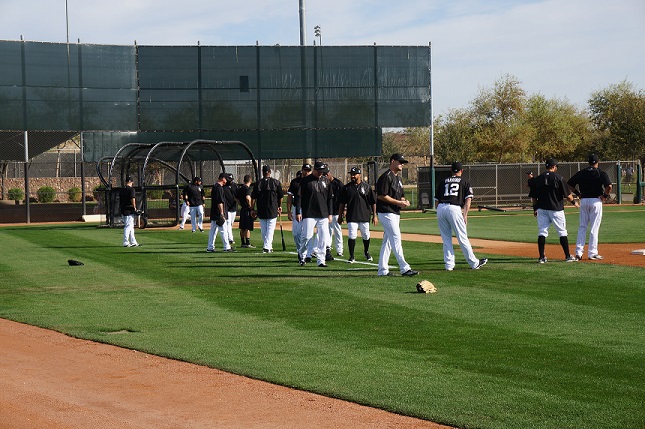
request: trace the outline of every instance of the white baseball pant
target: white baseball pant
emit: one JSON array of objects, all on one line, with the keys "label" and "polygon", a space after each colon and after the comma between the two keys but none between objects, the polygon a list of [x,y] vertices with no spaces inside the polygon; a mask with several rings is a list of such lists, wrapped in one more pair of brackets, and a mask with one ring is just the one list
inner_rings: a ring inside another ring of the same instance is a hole
[{"label": "white baseball pant", "polygon": [[588,228],[589,230],[588,256],[598,255],[598,236],[602,218],[602,212],[603,210],[601,198],[581,198],[580,203],[580,221],[576,243],[576,255],[581,256],[583,255],[587,232]]},{"label": "white baseball pant", "polygon": [[403,253],[400,229],[400,215],[393,213],[382,213],[378,212],[378,218],[383,228],[383,240],[379,256],[378,275],[388,275],[390,266],[388,264],[391,252],[393,252],[399,266],[401,274],[411,269],[410,265],[405,261]]},{"label": "white baseball pant", "polygon": [[325,264],[326,248],[326,244],[329,239],[329,221],[327,217],[323,218],[305,218],[302,220],[303,226],[304,238],[299,251],[300,254],[310,256],[307,253],[314,236],[314,229],[317,229],[316,240],[312,250],[316,253],[318,264]]},{"label": "white baseball pant", "polygon": [[437,214],[438,224],[443,244],[443,250],[445,269],[449,271],[453,270],[455,266],[455,259],[454,246],[452,240],[453,231],[464,256],[471,268],[475,268],[479,263],[479,261],[474,254],[473,250],[467,235],[467,227],[463,217],[462,207],[447,203],[440,203],[437,208]]}]

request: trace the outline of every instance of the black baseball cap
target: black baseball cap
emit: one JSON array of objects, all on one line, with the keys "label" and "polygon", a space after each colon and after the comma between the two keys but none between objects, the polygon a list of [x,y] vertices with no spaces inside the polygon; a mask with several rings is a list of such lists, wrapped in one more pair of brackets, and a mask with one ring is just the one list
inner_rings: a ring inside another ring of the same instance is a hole
[{"label": "black baseball cap", "polygon": [[125,179],[125,181],[126,183],[131,182],[133,181],[131,176],[129,175],[127,175]]},{"label": "black baseball cap", "polygon": [[311,171],[312,169],[312,167],[310,163],[304,163],[301,169],[302,170],[306,170]]},{"label": "black baseball cap", "polygon": [[314,169],[316,170],[324,173],[329,172],[329,169],[327,164],[321,161],[317,161],[314,165]]},{"label": "black baseball cap", "polygon": [[196,175],[193,179],[193,183],[200,181],[202,181],[201,177],[197,176]]},{"label": "black baseball cap", "polygon": [[363,173],[362,172],[360,168],[356,167],[352,167],[349,172],[350,175],[359,174]]},{"label": "black baseball cap", "polygon": [[391,154],[390,161],[394,160],[400,162],[401,164],[405,164],[409,162],[400,154],[396,153],[392,155]]},{"label": "black baseball cap", "polygon": [[461,162],[457,161],[454,161],[451,165],[451,171],[456,173],[462,170],[463,170],[463,166]]},{"label": "black baseball cap", "polygon": [[590,154],[588,158],[588,163],[591,165],[595,164],[599,162],[599,157],[595,154]]},{"label": "black baseball cap", "polygon": [[232,173],[227,173],[227,180],[230,182],[234,181],[234,177]]},{"label": "black baseball cap", "polygon": [[271,169],[269,165],[264,165],[262,168],[262,169],[263,174],[267,174],[266,173],[271,171]]},{"label": "black baseball cap", "polygon": [[557,159],[553,158],[550,158],[546,160],[545,164],[547,168],[550,168],[558,165],[558,163]]}]

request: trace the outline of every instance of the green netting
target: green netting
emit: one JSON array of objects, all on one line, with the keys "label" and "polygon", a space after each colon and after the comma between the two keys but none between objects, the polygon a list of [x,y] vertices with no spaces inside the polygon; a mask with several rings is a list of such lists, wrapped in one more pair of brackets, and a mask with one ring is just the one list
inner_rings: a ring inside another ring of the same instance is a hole
[{"label": "green netting", "polygon": [[[146,139],[148,133],[171,134],[172,141],[187,141],[197,138],[221,140],[240,140],[259,151],[258,157],[275,158],[283,157],[376,155],[380,153],[380,127],[427,126],[430,122],[430,94],[429,47],[412,46],[312,47],[250,46],[236,47],[190,46],[179,47],[141,46],[121,46],[0,41],[0,130],[109,131],[134,132]],[[164,136],[150,140],[155,142],[168,139]]]}]

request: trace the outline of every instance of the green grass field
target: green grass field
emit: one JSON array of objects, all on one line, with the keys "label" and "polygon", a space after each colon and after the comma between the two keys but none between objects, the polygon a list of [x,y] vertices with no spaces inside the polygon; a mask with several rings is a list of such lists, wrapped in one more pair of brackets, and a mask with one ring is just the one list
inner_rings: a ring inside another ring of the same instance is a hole
[{"label": "green grass field", "polygon": [[[2,227],[0,233],[5,251],[0,263],[0,316],[84,338],[187,361],[459,427],[474,428],[645,428],[645,285],[643,269],[590,263],[538,265],[534,259],[491,255],[491,262],[479,271],[469,270],[459,253],[456,271],[443,272],[441,245],[404,242],[406,260],[422,274],[417,278],[379,278],[374,265],[331,262],[328,269],[298,266],[295,255],[278,251],[267,255],[253,248],[230,254],[205,252],[207,235],[173,230],[136,230],[142,248],[121,248],[121,230],[74,224]],[[470,236],[533,242],[537,232],[531,212],[498,213],[473,211],[469,221]],[[601,242],[645,243],[644,207],[606,207]],[[402,231],[438,234],[434,213],[405,213]],[[416,281],[429,278],[439,289],[435,295],[416,294]],[[570,235],[574,236],[578,218],[572,210],[568,215]],[[69,258],[85,262],[85,266],[68,267]],[[290,232],[285,232],[289,252],[294,250]],[[376,257],[381,242],[373,239],[372,252]],[[258,230],[251,239],[257,244]]]}]

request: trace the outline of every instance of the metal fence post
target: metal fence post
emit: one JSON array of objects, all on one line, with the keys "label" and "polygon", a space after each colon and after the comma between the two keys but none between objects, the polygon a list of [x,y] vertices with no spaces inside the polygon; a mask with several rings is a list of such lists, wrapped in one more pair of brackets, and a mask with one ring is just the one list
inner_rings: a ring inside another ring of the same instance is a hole
[{"label": "metal fence post", "polygon": [[622,191],[621,187],[622,177],[622,167],[620,161],[616,163],[616,184],[617,188],[616,195],[616,199],[618,204],[622,204]]}]

